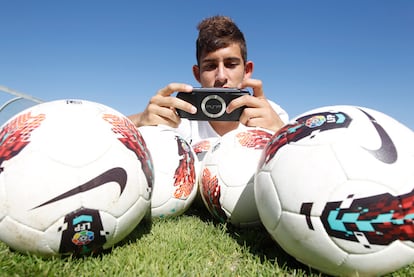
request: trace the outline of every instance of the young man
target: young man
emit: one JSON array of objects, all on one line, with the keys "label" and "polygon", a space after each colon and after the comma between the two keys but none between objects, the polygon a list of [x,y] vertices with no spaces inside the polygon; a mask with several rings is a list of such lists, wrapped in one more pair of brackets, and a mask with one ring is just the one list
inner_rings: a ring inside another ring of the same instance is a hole
[{"label": "young man", "polygon": [[238,122],[207,121],[190,121],[186,119],[181,119],[177,114],[176,109],[180,109],[190,113],[196,113],[196,107],[185,101],[171,95],[176,91],[191,92],[192,86],[180,83],[172,83],[161,89],[150,100],[144,112],[129,116],[137,127],[149,125],[166,125],[176,128],[179,133],[190,142],[194,142],[213,137],[218,137],[243,125],[251,127],[260,127],[274,131],[278,130],[289,120],[286,112],[276,104],[265,98],[261,81],[251,78],[253,71],[253,62],[247,60],[247,50],[244,35],[230,18],[225,16],[214,16],[201,21],[198,27],[199,33],[196,43],[197,64],[192,68],[195,79],[200,83],[201,87],[244,88],[250,87],[253,91],[253,95],[246,95],[233,100],[228,106],[226,112],[230,113],[239,107],[246,106]]}]

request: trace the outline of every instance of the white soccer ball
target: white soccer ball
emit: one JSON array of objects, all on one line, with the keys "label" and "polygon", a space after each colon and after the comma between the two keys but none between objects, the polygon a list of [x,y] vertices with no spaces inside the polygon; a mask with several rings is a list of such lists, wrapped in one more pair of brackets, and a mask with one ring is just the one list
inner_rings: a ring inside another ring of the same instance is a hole
[{"label": "white soccer ball", "polygon": [[332,275],[346,275],[373,276],[386,274],[414,262],[414,169],[414,132],[387,115],[375,110],[353,106],[329,106],[309,111],[298,117],[275,134],[265,149],[255,179],[255,195],[260,217],[268,232],[285,251],[305,264]]},{"label": "white soccer ball", "polygon": [[120,113],[106,106],[97,103],[81,100],[56,100],[31,107],[14,116],[3,125],[0,134],[0,239],[14,250],[46,256],[69,254],[81,255],[98,252],[109,248],[127,236],[138,224],[149,211],[152,181],[152,161],[141,136],[131,121]]},{"label": "white soccer ball", "polygon": [[[194,142],[192,145],[193,150],[197,157],[200,165],[197,173],[199,177],[200,175],[201,166],[206,155],[210,149],[215,143],[218,139],[218,137],[212,137],[204,139]],[[203,200],[201,196],[200,187],[198,184],[197,187],[198,185],[197,194],[193,203],[193,206],[197,208],[205,208],[205,205]]]},{"label": "white soccer ball", "polygon": [[237,129],[225,134],[218,140],[212,146],[206,155],[201,166],[199,186],[200,186],[200,193],[205,204],[210,213],[218,220],[222,222],[229,222],[238,227],[254,226],[259,224],[260,220],[256,206],[253,189],[254,183],[254,177],[261,154],[262,150],[270,139],[273,133],[264,129],[245,127],[247,128]]},{"label": "white soccer ball", "polygon": [[192,147],[197,157],[200,162],[204,162],[203,161],[206,155],[212,146],[216,143],[219,138],[217,137],[211,137],[213,138],[209,138],[198,141],[192,144]]},{"label": "white soccer ball", "polygon": [[140,127],[139,130],[142,135],[151,154],[154,166],[154,183],[151,202],[151,216],[161,218],[177,216],[182,214],[190,207],[196,196],[197,192],[198,171],[199,167],[198,161],[194,152],[188,142],[183,139],[182,136],[171,128],[162,125],[158,126],[148,126]]}]

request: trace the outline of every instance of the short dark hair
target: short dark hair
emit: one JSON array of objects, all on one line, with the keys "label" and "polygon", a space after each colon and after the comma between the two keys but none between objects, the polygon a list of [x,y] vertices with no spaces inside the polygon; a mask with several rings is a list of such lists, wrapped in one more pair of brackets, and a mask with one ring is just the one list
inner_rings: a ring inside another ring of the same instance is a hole
[{"label": "short dark hair", "polygon": [[230,17],[217,15],[204,19],[198,24],[197,28],[199,32],[198,37],[196,41],[196,55],[198,66],[200,62],[201,55],[205,53],[209,53],[228,46],[234,43],[238,44],[240,47],[241,54],[244,61],[242,62],[246,63],[247,59],[247,48],[245,39],[243,34],[235,23]]}]

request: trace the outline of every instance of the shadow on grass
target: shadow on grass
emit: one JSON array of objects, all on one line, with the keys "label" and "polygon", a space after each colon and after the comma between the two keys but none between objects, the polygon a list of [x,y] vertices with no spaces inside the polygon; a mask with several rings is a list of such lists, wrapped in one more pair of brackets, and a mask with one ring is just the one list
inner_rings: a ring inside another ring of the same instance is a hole
[{"label": "shadow on grass", "polygon": [[276,262],[281,268],[285,268],[299,270],[306,272],[307,275],[315,275],[323,276],[320,272],[300,262],[281,248],[273,239],[267,231],[262,225],[254,227],[243,228],[235,227],[227,223],[227,230],[229,235],[236,240],[239,245],[247,247],[250,253],[251,253],[259,258],[261,262],[268,260],[272,262]]},{"label": "shadow on grass", "polygon": [[[240,245],[247,248],[249,252],[258,257],[262,263],[267,260],[278,264],[282,268],[294,270],[300,270],[304,272],[308,275],[317,276],[327,276],[312,268],[298,261],[282,249],[273,239],[264,227],[263,225],[252,227],[243,227],[243,228],[234,226],[229,223],[224,223],[225,228],[230,237],[231,237]],[[191,216],[198,216],[202,221],[212,223],[217,226],[223,225],[223,223],[214,218],[205,207],[203,203],[198,202],[191,206],[189,210],[184,214]]]}]

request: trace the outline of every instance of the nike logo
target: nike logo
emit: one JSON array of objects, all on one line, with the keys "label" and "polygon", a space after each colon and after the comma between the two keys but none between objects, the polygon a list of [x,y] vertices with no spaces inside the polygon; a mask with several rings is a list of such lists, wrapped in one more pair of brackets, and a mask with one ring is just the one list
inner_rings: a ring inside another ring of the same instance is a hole
[{"label": "nike logo", "polygon": [[364,147],[362,148],[367,151],[377,159],[385,163],[390,164],[394,163],[397,159],[398,156],[396,148],[392,140],[388,134],[380,124],[378,124],[376,120],[371,115],[364,111],[365,110],[360,109],[371,121],[371,122],[375,128],[381,140],[381,145],[379,149],[373,150],[368,149]]},{"label": "nike logo", "polygon": [[56,202],[75,195],[80,193],[85,192],[106,184],[112,182],[116,182],[120,187],[120,195],[122,194],[125,188],[127,179],[127,174],[124,168],[117,167],[109,170],[94,178],[87,182],[64,193],[33,208],[34,209]]}]

